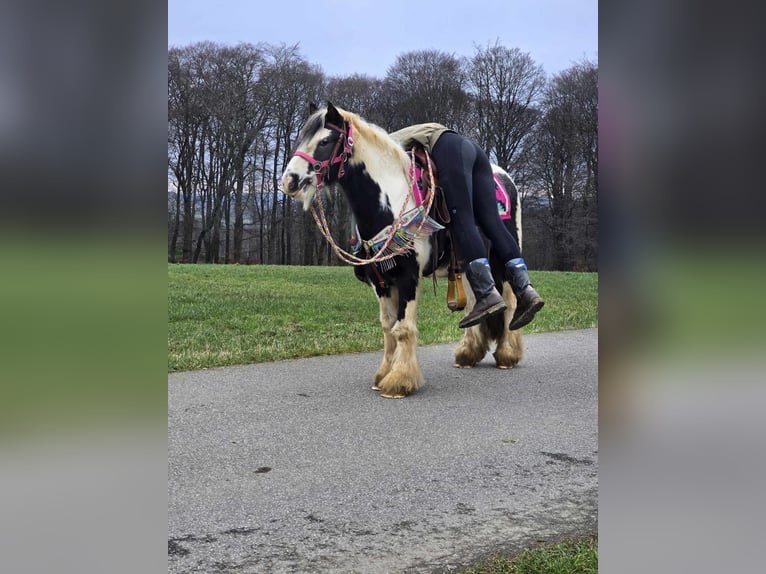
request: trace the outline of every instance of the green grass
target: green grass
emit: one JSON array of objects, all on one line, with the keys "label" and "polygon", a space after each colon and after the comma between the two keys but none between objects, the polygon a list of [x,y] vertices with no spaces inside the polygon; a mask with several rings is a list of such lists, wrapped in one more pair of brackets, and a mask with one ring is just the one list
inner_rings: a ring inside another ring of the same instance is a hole
[{"label": "green grass", "polygon": [[579,540],[569,540],[529,549],[514,557],[497,557],[483,562],[469,569],[461,571],[460,574],[594,574],[598,572],[598,543],[596,537]]},{"label": "green grass", "polygon": [[[168,265],[168,368],[170,372],[319,355],[378,350],[382,348],[382,336],[378,315],[378,305],[370,287],[358,281],[349,267],[328,267],[205,265]],[[580,273],[533,272],[529,273],[537,289],[546,300],[546,306],[524,331],[528,333],[597,327],[598,274]],[[425,279],[421,288],[418,325],[421,345],[455,342],[463,335],[458,323],[462,313],[451,313],[446,306],[447,279],[439,279],[435,295],[431,279]]]}]

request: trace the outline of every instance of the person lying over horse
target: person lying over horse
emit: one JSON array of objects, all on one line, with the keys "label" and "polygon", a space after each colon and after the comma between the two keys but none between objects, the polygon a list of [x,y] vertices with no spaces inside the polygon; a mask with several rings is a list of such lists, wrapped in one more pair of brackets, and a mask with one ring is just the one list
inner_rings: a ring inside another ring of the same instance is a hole
[{"label": "person lying over horse", "polygon": [[389,135],[408,151],[417,144],[422,145],[432,158],[437,170],[439,184],[443,191],[452,221],[448,225],[451,236],[463,258],[468,262],[465,273],[477,300],[473,309],[461,320],[459,327],[465,328],[475,325],[488,316],[505,310],[506,306],[492,276],[485,246],[479,230],[488,238],[505,263],[505,276],[517,299],[517,307],[509,325],[509,330],[515,330],[527,325],[544,305],[544,301],[531,285],[527,268],[518,243],[502,222],[498,212],[492,168],[488,157],[475,142],[438,123],[416,124],[394,132]]}]

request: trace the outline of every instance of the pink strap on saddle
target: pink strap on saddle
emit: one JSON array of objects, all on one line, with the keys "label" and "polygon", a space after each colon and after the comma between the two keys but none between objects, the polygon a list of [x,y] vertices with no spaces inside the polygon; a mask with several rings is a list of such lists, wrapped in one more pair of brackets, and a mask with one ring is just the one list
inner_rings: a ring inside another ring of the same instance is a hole
[{"label": "pink strap on saddle", "polygon": [[416,206],[417,207],[423,204],[424,198],[419,184],[422,180],[422,169],[419,165],[415,164],[415,171],[414,178],[412,186],[412,191]]},{"label": "pink strap on saddle", "polygon": [[511,219],[512,203],[511,197],[496,174],[492,174],[496,184],[495,191],[499,215],[502,220]]}]

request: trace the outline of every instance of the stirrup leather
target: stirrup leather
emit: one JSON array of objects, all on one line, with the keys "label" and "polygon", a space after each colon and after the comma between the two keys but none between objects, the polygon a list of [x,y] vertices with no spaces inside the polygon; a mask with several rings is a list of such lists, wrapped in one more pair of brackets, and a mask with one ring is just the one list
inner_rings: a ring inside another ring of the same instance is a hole
[{"label": "stirrup leather", "polygon": [[462,275],[459,271],[453,245],[451,256],[451,261],[448,270],[448,280],[447,303],[448,308],[453,312],[462,310],[466,307],[467,301],[465,291],[462,282]]}]

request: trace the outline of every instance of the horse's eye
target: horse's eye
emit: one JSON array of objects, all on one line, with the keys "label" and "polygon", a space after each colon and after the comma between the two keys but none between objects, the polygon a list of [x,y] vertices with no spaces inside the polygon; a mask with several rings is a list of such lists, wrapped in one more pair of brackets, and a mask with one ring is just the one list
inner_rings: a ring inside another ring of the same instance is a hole
[{"label": "horse's eye", "polygon": [[321,140],[320,139],[319,145],[323,146],[329,144],[331,140],[330,141],[330,137],[326,137]]}]

